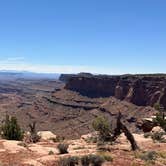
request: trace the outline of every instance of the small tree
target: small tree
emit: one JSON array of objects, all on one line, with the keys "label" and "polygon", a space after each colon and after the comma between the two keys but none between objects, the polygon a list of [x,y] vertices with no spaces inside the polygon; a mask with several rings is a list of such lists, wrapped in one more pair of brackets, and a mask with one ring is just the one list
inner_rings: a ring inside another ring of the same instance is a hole
[{"label": "small tree", "polygon": [[117,118],[117,122],[116,127],[114,131],[114,133],[111,139],[113,140],[111,141],[114,141],[119,137],[122,132],[123,132],[130,143],[131,145],[132,150],[134,151],[139,149],[139,148],[136,142],[134,137],[127,127],[126,128],[126,124],[125,126],[121,121],[122,115],[120,111]]},{"label": "small tree", "polygon": [[34,143],[38,142],[40,140],[40,136],[37,134],[36,127],[36,122],[31,123],[33,124],[29,124],[30,131],[31,137],[31,141]]},{"label": "small tree", "polygon": [[112,142],[116,140],[120,135],[122,133],[124,133],[126,137],[129,141],[131,145],[132,150],[134,151],[139,149],[139,148],[134,138],[134,137],[127,127],[121,122],[122,115],[120,111],[117,117],[117,122],[116,127],[112,132],[109,124],[109,123],[107,119],[103,117],[98,117],[93,121],[93,125],[92,123],[94,129],[99,132],[99,136],[100,140],[106,142],[106,141],[110,141]]},{"label": "small tree", "polygon": [[68,151],[69,145],[64,143],[60,143],[60,145],[59,143],[57,147],[58,149],[60,154],[64,154],[68,153]]},{"label": "small tree", "polygon": [[163,128],[164,131],[166,131],[166,122],[165,115],[162,115],[164,114],[160,112],[158,113],[157,113],[155,118],[153,120],[154,123],[162,128]]},{"label": "small tree", "polygon": [[2,124],[1,131],[2,131],[1,134],[4,139],[11,140],[22,140],[23,138],[23,132],[20,127],[18,123],[17,124],[17,120],[16,117],[11,117],[11,118],[7,115],[6,114],[6,118],[3,125]]},{"label": "small tree", "polygon": [[156,109],[159,111],[156,115],[156,116],[153,120],[153,122],[157,125],[161,127],[166,131],[166,121],[165,116],[166,118],[165,113],[165,109],[162,105],[158,104],[157,105]]},{"label": "small tree", "polygon": [[95,130],[99,132],[99,139],[102,141],[109,141],[111,136],[110,133],[111,133],[111,129],[108,121],[105,117],[98,117],[93,121],[92,125]]}]

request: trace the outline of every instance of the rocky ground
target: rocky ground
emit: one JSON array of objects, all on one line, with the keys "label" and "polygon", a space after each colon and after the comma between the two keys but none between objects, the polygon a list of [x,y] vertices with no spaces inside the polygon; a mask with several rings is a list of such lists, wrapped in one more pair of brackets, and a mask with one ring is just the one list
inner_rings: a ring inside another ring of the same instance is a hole
[{"label": "rocky ground", "polygon": [[[154,143],[151,138],[146,138],[141,134],[133,134],[140,148],[140,150],[136,152],[131,151],[129,142],[128,142],[123,134],[118,138],[118,140],[112,145],[107,145],[107,151],[103,152],[99,151],[96,143],[88,143],[86,140],[87,136],[83,136],[82,138],[74,140],[69,140],[65,141],[69,144],[68,154],[60,155],[57,146],[59,143],[55,143],[50,140],[44,140],[38,143],[34,144],[28,144],[27,146],[23,146],[21,142],[15,141],[0,140],[0,160],[2,166],[58,166],[58,162],[60,158],[63,158],[71,156],[76,156],[80,157],[89,154],[97,154],[102,156],[104,154],[112,157],[113,161],[104,163],[103,166],[148,166],[154,165],[157,166],[166,166],[166,143]],[[141,156],[143,156],[147,153],[151,153],[151,152],[156,154],[156,158],[153,160],[149,159],[148,161],[144,161]]]}]

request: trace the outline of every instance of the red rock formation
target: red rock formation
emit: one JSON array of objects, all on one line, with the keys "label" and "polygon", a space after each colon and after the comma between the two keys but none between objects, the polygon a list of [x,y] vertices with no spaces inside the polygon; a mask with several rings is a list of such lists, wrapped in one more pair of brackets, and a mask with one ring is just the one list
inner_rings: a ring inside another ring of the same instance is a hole
[{"label": "red rock formation", "polygon": [[87,76],[73,75],[68,81],[66,84],[65,88],[71,90],[76,91],[84,95],[91,97],[103,97],[114,96],[119,99],[128,101],[139,106],[148,106],[148,105],[152,106],[157,102],[159,101],[166,109],[166,76],[156,75],[151,75],[149,76],[143,75],[119,76],[105,76],[101,75],[95,76]]}]

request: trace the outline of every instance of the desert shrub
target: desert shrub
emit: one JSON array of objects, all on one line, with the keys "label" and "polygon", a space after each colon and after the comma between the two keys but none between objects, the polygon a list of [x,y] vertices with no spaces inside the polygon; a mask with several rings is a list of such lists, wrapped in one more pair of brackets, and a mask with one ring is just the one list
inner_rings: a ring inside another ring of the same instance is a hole
[{"label": "desert shrub", "polygon": [[155,161],[157,157],[157,153],[154,151],[149,151],[145,153],[142,153],[140,156],[140,157],[142,160],[147,161],[153,161],[151,160]]},{"label": "desert shrub", "polygon": [[166,131],[166,122],[164,113],[160,112],[161,113],[157,113],[155,118],[153,120],[154,123],[162,128],[163,128],[164,131]]},{"label": "desert shrub", "polygon": [[153,107],[157,110],[159,111],[160,109],[160,104],[159,103],[155,103]]},{"label": "desert shrub", "polygon": [[86,155],[81,158],[81,162],[82,166],[90,166],[88,165],[97,166],[101,166],[104,162],[105,160],[103,156],[91,154],[92,155]]},{"label": "desert shrub", "polygon": [[92,166],[101,166],[104,162],[105,161],[104,158],[99,155],[90,155],[90,157],[89,155]]},{"label": "desert shrub", "polygon": [[154,132],[151,136],[151,137],[153,140],[154,141],[163,142],[164,143],[166,141],[163,136],[166,134],[163,132]]},{"label": "desert shrub", "polygon": [[56,138],[50,138],[50,140],[54,142],[54,143],[64,141],[65,139],[65,138],[60,136],[56,136]]},{"label": "desert shrub", "polygon": [[73,148],[73,150],[78,150],[85,149],[85,146],[80,146]]},{"label": "desert shrub", "polygon": [[39,141],[41,137],[37,134],[36,127],[36,122],[31,123],[33,124],[29,124],[30,132],[31,141],[34,143],[39,142]]},{"label": "desert shrub", "polygon": [[88,137],[88,138],[84,140],[88,143],[97,143],[98,139],[98,137],[96,136],[94,137],[93,135],[92,137]]},{"label": "desert shrub", "polygon": [[[131,166],[140,166],[140,164],[138,163],[133,162],[132,164],[131,162]],[[148,165],[143,165],[146,166]]]},{"label": "desert shrub", "polygon": [[112,142],[104,142],[98,141],[97,146],[97,150],[100,152],[107,152],[111,151],[110,146],[110,145],[114,145],[113,144]]},{"label": "desert shrub", "polygon": [[21,142],[16,145],[21,146],[27,148],[28,146],[25,142]]},{"label": "desert shrub", "polygon": [[111,130],[108,120],[104,117],[98,117],[93,121],[92,125],[95,130],[99,132],[99,139],[103,141],[109,141],[110,139],[110,134]]},{"label": "desert shrub", "polygon": [[105,146],[107,143],[102,141],[98,141],[97,144],[98,149],[101,147]]},{"label": "desert shrub", "polygon": [[17,121],[16,117],[11,117],[11,118],[7,115],[6,114],[6,118],[3,125],[1,127],[1,132],[2,138],[9,140],[22,140],[23,138],[23,132],[20,127]]},{"label": "desert shrub", "polygon": [[49,155],[53,155],[54,153],[54,152],[50,150],[48,154]]},{"label": "desert shrub", "polygon": [[74,166],[78,164],[79,160],[80,159],[76,156],[72,156],[74,157],[62,158],[61,158],[59,162],[59,166]]},{"label": "desert shrub", "polygon": [[144,138],[148,138],[151,137],[152,134],[149,132],[145,133],[144,134]]},{"label": "desert shrub", "polygon": [[68,153],[68,149],[69,145],[64,143],[60,143],[60,145],[59,143],[57,147],[58,149],[60,154],[64,154]]},{"label": "desert shrub", "polygon": [[105,161],[112,162],[113,160],[113,159],[109,152],[99,152],[98,155],[103,158],[104,158]]},{"label": "desert shrub", "polygon": [[89,166],[91,162],[90,160],[90,156],[88,155],[83,156],[81,158],[81,162],[82,166]]},{"label": "desert shrub", "polygon": [[166,159],[166,152],[164,151],[160,151],[159,153],[158,151],[158,156],[164,159]]},{"label": "desert shrub", "polygon": [[105,161],[112,162],[113,160],[113,158],[109,155],[104,155],[101,157],[103,157]]}]

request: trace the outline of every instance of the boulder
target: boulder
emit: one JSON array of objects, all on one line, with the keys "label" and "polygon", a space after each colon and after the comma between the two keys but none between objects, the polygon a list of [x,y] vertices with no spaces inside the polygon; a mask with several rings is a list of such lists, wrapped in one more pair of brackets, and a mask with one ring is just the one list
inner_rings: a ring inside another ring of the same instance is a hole
[{"label": "boulder", "polygon": [[27,143],[28,144],[33,142],[31,136],[30,132],[28,131],[29,132],[25,132],[24,135],[23,142]]},{"label": "boulder", "polygon": [[94,133],[91,133],[84,135],[81,136],[81,139],[86,140],[84,141],[91,139],[91,138],[95,138],[99,135],[98,134],[97,132],[92,132]]},{"label": "boulder", "polygon": [[152,130],[155,126],[156,125],[152,122],[154,121],[144,120],[141,126],[141,130],[142,128],[143,132],[147,133],[145,132],[151,132]]},{"label": "boulder", "polygon": [[152,133],[161,132],[165,133],[165,131],[159,126],[155,126],[157,127],[153,127],[152,132],[151,130]]},{"label": "boulder", "polygon": [[45,140],[56,139],[57,136],[50,131],[40,131],[37,133],[41,138],[41,140]]}]

